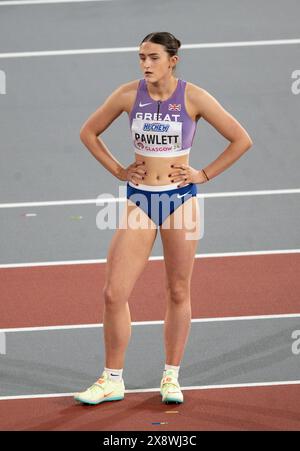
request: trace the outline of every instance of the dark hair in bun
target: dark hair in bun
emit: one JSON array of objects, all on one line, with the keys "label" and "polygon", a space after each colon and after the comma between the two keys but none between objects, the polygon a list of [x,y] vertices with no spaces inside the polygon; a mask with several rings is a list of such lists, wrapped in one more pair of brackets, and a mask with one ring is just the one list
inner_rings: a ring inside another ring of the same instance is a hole
[{"label": "dark hair in bun", "polygon": [[164,46],[166,51],[169,55],[170,57],[178,54],[178,50],[181,46],[181,43],[175,36],[168,32],[154,32],[149,34],[143,39],[143,40],[140,45],[145,42],[151,42],[162,45]]}]

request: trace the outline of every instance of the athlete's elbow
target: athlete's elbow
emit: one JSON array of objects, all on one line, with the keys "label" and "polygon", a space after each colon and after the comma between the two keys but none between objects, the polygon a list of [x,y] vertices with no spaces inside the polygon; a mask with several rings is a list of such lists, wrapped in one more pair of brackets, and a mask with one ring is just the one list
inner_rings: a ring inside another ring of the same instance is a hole
[{"label": "athlete's elbow", "polygon": [[246,130],[244,133],[245,149],[246,150],[250,149],[253,145],[253,142],[250,136]]},{"label": "athlete's elbow", "polygon": [[80,139],[83,144],[86,144],[92,137],[96,136],[95,134],[90,131],[87,127],[83,126],[84,127],[81,127],[79,135]]},{"label": "athlete's elbow", "polygon": [[245,135],[244,134],[240,140],[241,145],[240,146],[242,149],[242,153],[246,152],[248,150],[253,146],[253,142],[250,136],[249,136],[247,132]]},{"label": "athlete's elbow", "polygon": [[83,143],[83,140],[85,140],[86,134],[86,127],[84,125],[80,128],[79,135],[80,139]]},{"label": "athlete's elbow", "polygon": [[253,142],[251,138],[249,137],[250,138],[246,140],[245,145],[245,151],[249,150],[253,145]]}]

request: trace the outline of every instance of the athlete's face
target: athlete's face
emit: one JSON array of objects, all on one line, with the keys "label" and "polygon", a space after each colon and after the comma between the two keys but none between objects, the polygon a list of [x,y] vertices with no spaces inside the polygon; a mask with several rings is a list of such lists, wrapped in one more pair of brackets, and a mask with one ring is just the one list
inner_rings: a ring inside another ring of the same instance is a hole
[{"label": "athlete's face", "polygon": [[140,66],[146,80],[153,83],[163,78],[172,74],[172,69],[175,65],[178,59],[178,56],[174,56],[170,57],[166,51],[163,45],[158,44],[150,42],[145,42],[141,44],[139,52],[140,62]]}]

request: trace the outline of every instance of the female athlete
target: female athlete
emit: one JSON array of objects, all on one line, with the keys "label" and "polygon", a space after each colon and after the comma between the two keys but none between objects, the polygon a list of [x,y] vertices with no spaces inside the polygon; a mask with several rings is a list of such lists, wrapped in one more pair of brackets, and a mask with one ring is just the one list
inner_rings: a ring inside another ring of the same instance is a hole
[{"label": "female athlete", "polygon": [[[146,266],[159,228],[163,246],[166,281],[166,311],[164,324],[165,364],[160,384],[161,402],[183,403],[183,396],[178,380],[180,364],[190,331],[191,319],[190,285],[194,260],[199,234],[189,234],[194,225],[199,228],[199,206],[197,200],[197,186],[213,179],[233,164],[252,146],[252,140],[246,131],[236,119],[224,109],[216,99],[203,88],[175,77],[175,68],[179,59],[178,50],[181,44],[170,32],[154,32],[145,37],[139,47],[140,67],[144,78],[126,83],[117,88],[83,125],[80,132],[80,139],[96,159],[117,179],[126,182],[127,192],[127,202],[121,228],[116,229],[108,252],[105,284],[103,288],[104,304],[103,320],[105,349],[105,368],[99,379],[86,390],[75,394],[74,399],[87,404],[98,404],[104,401],[120,400],[124,398],[125,387],[122,375],[124,366],[125,354],[131,335],[131,320],[128,301],[136,281]],[[197,123],[201,117],[209,123],[230,142],[223,152],[212,162],[203,169],[197,169],[189,166],[189,154],[192,146]],[[134,151],[134,162],[125,168],[110,152],[99,136],[122,112],[126,112],[129,118]]]}]

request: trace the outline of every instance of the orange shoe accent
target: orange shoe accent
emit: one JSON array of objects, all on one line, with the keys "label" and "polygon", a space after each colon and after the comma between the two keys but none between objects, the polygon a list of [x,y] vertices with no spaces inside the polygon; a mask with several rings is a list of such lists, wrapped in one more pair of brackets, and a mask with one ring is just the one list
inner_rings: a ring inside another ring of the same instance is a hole
[{"label": "orange shoe accent", "polygon": [[103,396],[105,397],[103,398],[106,398],[112,394],[113,394],[113,391],[108,394]]}]

